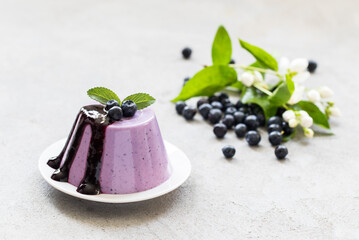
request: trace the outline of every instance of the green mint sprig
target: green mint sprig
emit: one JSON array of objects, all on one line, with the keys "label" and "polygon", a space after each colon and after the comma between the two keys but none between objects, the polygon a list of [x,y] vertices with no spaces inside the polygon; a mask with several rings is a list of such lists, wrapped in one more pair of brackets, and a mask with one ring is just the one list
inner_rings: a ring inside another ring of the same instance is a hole
[{"label": "green mint sprig", "polygon": [[[94,87],[96,88],[92,88],[87,91],[88,96],[92,99],[95,100],[104,105],[110,100],[116,100],[121,106],[121,101],[119,97],[111,90],[107,88],[103,87]],[[140,110],[145,108],[153,104],[153,103],[157,100],[150,95],[146,93],[137,93],[129,96],[124,99],[123,101],[130,100],[137,104],[137,109]]]},{"label": "green mint sprig", "polygon": [[[314,125],[318,126],[326,130],[330,133],[329,117],[333,106],[332,102],[321,101],[319,102],[307,101],[303,99],[296,101],[292,101],[296,86],[293,80],[295,76],[300,73],[289,68],[284,71],[279,68],[277,60],[265,50],[239,39],[240,46],[248,52],[254,57],[255,61],[251,65],[229,64],[232,56],[232,47],[231,40],[228,33],[224,27],[220,26],[217,31],[212,47],[212,59],[213,65],[205,68],[196,73],[183,87],[178,96],[172,100],[173,102],[184,101],[194,97],[205,96],[211,96],[224,89],[235,89],[243,104],[252,103],[259,105],[262,109],[266,118],[267,119],[277,113],[278,108],[284,108],[287,110],[292,110],[296,115],[297,126],[303,125],[303,129],[306,136],[312,136],[312,130],[305,126],[305,121],[308,122],[308,118],[304,119],[300,114],[304,111],[312,118]],[[239,74],[246,72],[262,79],[258,81],[253,81],[249,83],[244,81]],[[268,86],[263,80],[268,75],[273,75],[279,79],[278,83],[274,86]],[[324,113],[317,105],[320,104],[326,107]],[[286,141],[293,137],[296,132],[296,129],[291,136],[286,137]],[[294,119],[291,125],[296,125]],[[305,88],[307,92],[309,88]]]}]

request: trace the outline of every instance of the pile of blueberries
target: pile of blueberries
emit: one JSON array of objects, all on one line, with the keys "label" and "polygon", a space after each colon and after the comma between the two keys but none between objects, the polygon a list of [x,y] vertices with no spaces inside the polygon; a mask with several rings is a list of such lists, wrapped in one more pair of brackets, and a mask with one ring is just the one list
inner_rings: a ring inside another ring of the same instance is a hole
[{"label": "pile of blueberries", "polygon": [[129,100],[124,101],[121,105],[121,107],[117,100],[109,100],[106,105],[105,109],[107,112],[107,114],[111,120],[115,121],[119,121],[123,118],[121,117],[130,117],[134,116],[137,110],[137,105],[133,101]]},{"label": "pile of blueberries", "polygon": [[[228,95],[223,92],[222,93],[206,98],[199,99],[197,103],[197,107],[190,106],[182,101],[176,102],[176,110],[178,114],[183,116],[187,120],[192,120],[198,111],[203,118],[203,119],[213,125],[213,129],[214,135],[218,138],[224,138],[228,131],[233,129],[238,138],[244,138],[250,146],[257,146],[261,140],[261,136],[257,128],[267,126],[269,136],[268,138],[272,146],[276,146],[275,150],[275,154],[278,159],[283,159],[287,156],[288,152],[287,148],[283,145],[281,145],[283,138],[290,135],[294,130],[280,117],[285,110],[281,108],[278,111],[276,115],[271,117],[266,121],[263,111],[258,105],[249,103],[250,104],[244,104],[239,100],[235,103],[231,102]],[[235,148],[229,145],[222,148],[222,152],[226,158],[232,158],[235,154]]]}]

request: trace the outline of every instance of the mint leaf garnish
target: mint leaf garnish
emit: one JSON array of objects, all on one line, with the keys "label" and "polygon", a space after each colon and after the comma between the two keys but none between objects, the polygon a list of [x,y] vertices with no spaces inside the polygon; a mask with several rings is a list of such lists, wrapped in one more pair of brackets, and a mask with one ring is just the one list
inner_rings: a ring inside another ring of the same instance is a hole
[{"label": "mint leaf garnish", "polygon": [[103,87],[96,87],[88,90],[87,93],[90,98],[99,102],[105,105],[110,100],[114,100],[118,101],[119,104],[121,104],[121,102],[119,98],[114,92],[107,88]]},{"label": "mint leaf garnish", "polygon": [[133,94],[125,98],[124,101],[129,100],[134,101],[132,102],[136,103],[137,107],[138,110],[143,109],[149,106],[155,102],[155,98],[154,98],[148,94],[144,93],[135,93],[137,94]]},{"label": "mint leaf garnish", "polygon": [[237,75],[236,71],[232,68],[227,66],[221,65],[213,65],[215,66],[208,67],[203,69],[195,75],[185,84],[180,93],[176,98],[171,101],[175,102],[180,101],[184,101],[190,98],[197,96],[210,96],[227,86],[231,85],[237,81]]},{"label": "mint leaf garnish", "polygon": [[217,31],[212,47],[212,60],[214,65],[228,65],[231,60],[232,51],[231,40],[226,30],[223,26],[220,26]]},{"label": "mint leaf garnish", "polygon": [[262,49],[256,46],[250,44],[246,42],[239,39],[240,43],[241,46],[253,55],[256,59],[261,65],[273,70],[276,71],[278,70],[278,64],[275,58],[268,53]]},{"label": "mint leaf garnish", "polygon": [[327,117],[314,103],[307,101],[300,101],[293,107],[298,110],[302,110],[306,111],[313,120],[314,124],[327,129],[330,129],[330,126]]}]

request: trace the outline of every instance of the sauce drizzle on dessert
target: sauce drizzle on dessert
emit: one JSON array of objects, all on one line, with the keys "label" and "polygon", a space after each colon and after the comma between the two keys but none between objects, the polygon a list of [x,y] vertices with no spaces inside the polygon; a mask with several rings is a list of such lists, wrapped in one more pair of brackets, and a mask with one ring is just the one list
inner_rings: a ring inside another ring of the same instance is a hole
[{"label": "sauce drizzle on dessert", "polygon": [[[92,133],[87,157],[85,174],[80,184],[77,188],[78,193],[93,195],[101,194],[99,179],[103,154],[105,134],[107,126],[114,122],[107,116],[107,113],[102,105],[90,105],[82,108],[81,109],[77,117],[64,147],[58,156],[50,159],[47,164],[56,170],[51,177],[54,180],[62,182],[68,182],[69,172],[81,142],[84,131],[87,125],[90,125]],[[65,154],[67,149],[67,154]]]}]

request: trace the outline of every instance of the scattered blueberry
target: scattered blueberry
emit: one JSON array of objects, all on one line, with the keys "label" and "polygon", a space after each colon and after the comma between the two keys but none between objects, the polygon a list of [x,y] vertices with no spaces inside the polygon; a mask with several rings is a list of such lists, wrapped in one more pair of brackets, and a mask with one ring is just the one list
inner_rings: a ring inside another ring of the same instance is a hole
[{"label": "scattered blueberry", "polygon": [[280,107],[277,109],[276,116],[282,117],[283,113],[287,110],[285,108],[281,107]]},{"label": "scattered blueberry", "polygon": [[288,149],[283,145],[280,145],[276,147],[275,150],[275,154],[277,158],[278,159],[280,160],[285,158],[286,157],[288,153]]},{"label": "scattered blueberry", "polygon": [[235,123],[237,124],[239,123],[243,123],[246,116],[243,112],[237,111],[233,114],[233,115],[235,119]]},{"label": "scattered blueberry", "polygon": [[175,106],[177,113],[181,115],[183,111],[183,109],[187,106],[185,102],[181,101],[177,101],[179,102],[176,102],[176,106]]},{"label": "scattered blueberry", "polygon": [[218,101],[213,101],[211,104],[213,108],[219,109],[222,110],[223,109],[223,105]]},{"label": "scattered blueberry", "polygon": [[244,137],[247,131],[247,126],[244,124],[242,123],[240,123],[236,125],[234,129],[235,133],[238,136],[236,137],[242,138]]},{"label": "scattered blueberry", "polygon": [[261,138],[260,134],[256,131],[255,130],[251,130],[247,132],[245,136],[246,141],[247,141],[250,146],[254,146],[258,145],[261,139]]},{"label": "scattered blueberry", "polygon": [[310,73],[314,73],[317,67],[317,63],[315,61],[311,60],[309,60],[309,63],[307,69]]},{"label": "scattered blueberry", "polygon": [[219,122],[222,116],[222,111],[218,109],[211,109],[209,112],[208,117],[208,121],[209,119],[210,123],[215,124]]},{"label": "scattered blueberry", "polygon": [[130,117],[134,116],[137,110],[137,104],[130,100],[127,100],[125,101],[121,104],[121,107],[123,112],[123,116],[126,117]]},{"label": "scattered blueberry", "polygon": [[118,106],[120,106],[118,102],[115,100],[109,100],[106,104],[105,110],[107,111],[113,107],[116,106],[120,107]]},{"label": "scattered blueberry", "polygon": [[274,131],[276,131],[281,132],[282,130],[281,126],[278,124],[272,124],[270,125],[269,125],[267,129],[268,133],[270,133]]},{"label": "scattered blueberry", "polygon": [[259,122],[257,116],[253,115],[250,115],[246,117],[244,121],[244,124],[247,126],[248,130],[254,130],[258,128],[259,126]]},{"label": "scattered blueberry", "polygon": [[190,77],[186,77],[185,79],[184,77],[183,86],[190,80]]},{"label": "scattered blueberry", "polygon": [[182,114],[186,120],[192,120],[194,117],[196,113],[196,108],[195,108],[191,106],[186,106],[183,110]]},{"label": "scattered blueberry", "polygon": [[223,99],[228,99],[229,98],[228,94],[227,94],[223,92],[222,92],[218,95],[219,101],[225,100]]},{"label": "scattered blueberry", "polygon": [[235,60],[233,59],[231,59],[229,63],[230,64],[235,64]]},{"label": "scattered blueberry", "polygon": [[235,107],[228,107],[227,109],[226,107],[225,114],[235,115],[233,114],[238,111],[237,110]]},{"label": "scattered blueberry", "polygon": [[208,116],[211,109],[213,109],[213,108],[209,103],[205,103],[201,105],[200,105],[198,109],[199,111],[199,112],[204,119],[208,119]]},{"label": "scattered blueberry", "polygon": [[123,112],[121,108],[122,107],[117,106],[113,106],[115,107],[110,108],[108,112],[108,116],[113,120],[115,121],[119,121],[121,120],[123,116]]},{"label": "scattered blueberry", "polygon": [[214,125],[213,131],[217,138],[223,138],[227,132],[227,128],[226,125],[225,125],[222,123],[218,123]]},{"label": "scattered blueberry", "polygon": [[283,136],[288,136],[292,134],[294,130],[295,129],[291,128],[287,122],[284,121],[283,120],[282,125]]},{"label": "scattered blueberry", "polygon": [[223,119],[222,118],[222,122],[225,126],[226,124],[227,129],[231,129],[233,126],[235,122],[235,120],[233,116],[231,115],[225,115]]},{"label": "scattered blueberry", "polygon": [[276,116],[273,116],[269,118],[267,122],[267,126],[271,125],[272,124],[276,124],[281,125],[282,119],[280,117]]},{"label": "scattered blueberry", "polygon": [[238,111],[240,111],[244,113],[249,113],[249,111],[248,107],[244,106],[243,106],[239,108],[238,107]]},{"label": "scattered blueberry", "polygon": [[260,126],[264,126],[265,124],[265,117],[263,113],[259,113],[256,115]]},{"label": "scattered blueberry", "polygon": [[225,158],[229,159],[227,158],[232,158],[235,154],[236,151],[234,147],[230,145],[226,145],[228,146],[224,146],[222,149],[222,151],[225,157]]},{"label": "scattered blueberry", "polygon": [[214,95],[212,97],[211,95],[208,99],[209,103],[211,103],[215,101],[219,101],[219,100],[218,96]]},{"label": "scattered blueberry", "polygon": [[243,107],[243,102],[242,104],[241,100],[238,100],[236,104],[235,105],[236,108],[238,109],[242,107]]},{"label": "scattered blueberry", "polygon": [[278,131],[274,131],[270,133],[268,138],[270,143],[271,143],[272,146],[276,146],[280,144],[282,141],[282,136],[280,132]]},{"label": "scattered blueberry", "polygon": [[228,102],[224,104],[222,102],[222,104],[224,107],[224,109],[231,108],[229,107],[234,107],[235,109],[235,105],[231,102],[228,103]]},{"label": "scattered blueberry", "polygon": [[197,108],[199,108],[202,104],[207,103],[208,103],[208,99],[204,98],[202,98],[198,100],[197,103]]},{"label": "scattered blueberry", "polygon": [[188,59],[190,58],[192,51],[189,47],[187,47],[183,49],[182,52],[183,58]]},{"label": "scattered blueberry", "polygon": [[220,103],[221,102],[223,106],[231,104],[230,99],[226,98],[222,99],[220,99]]}]

